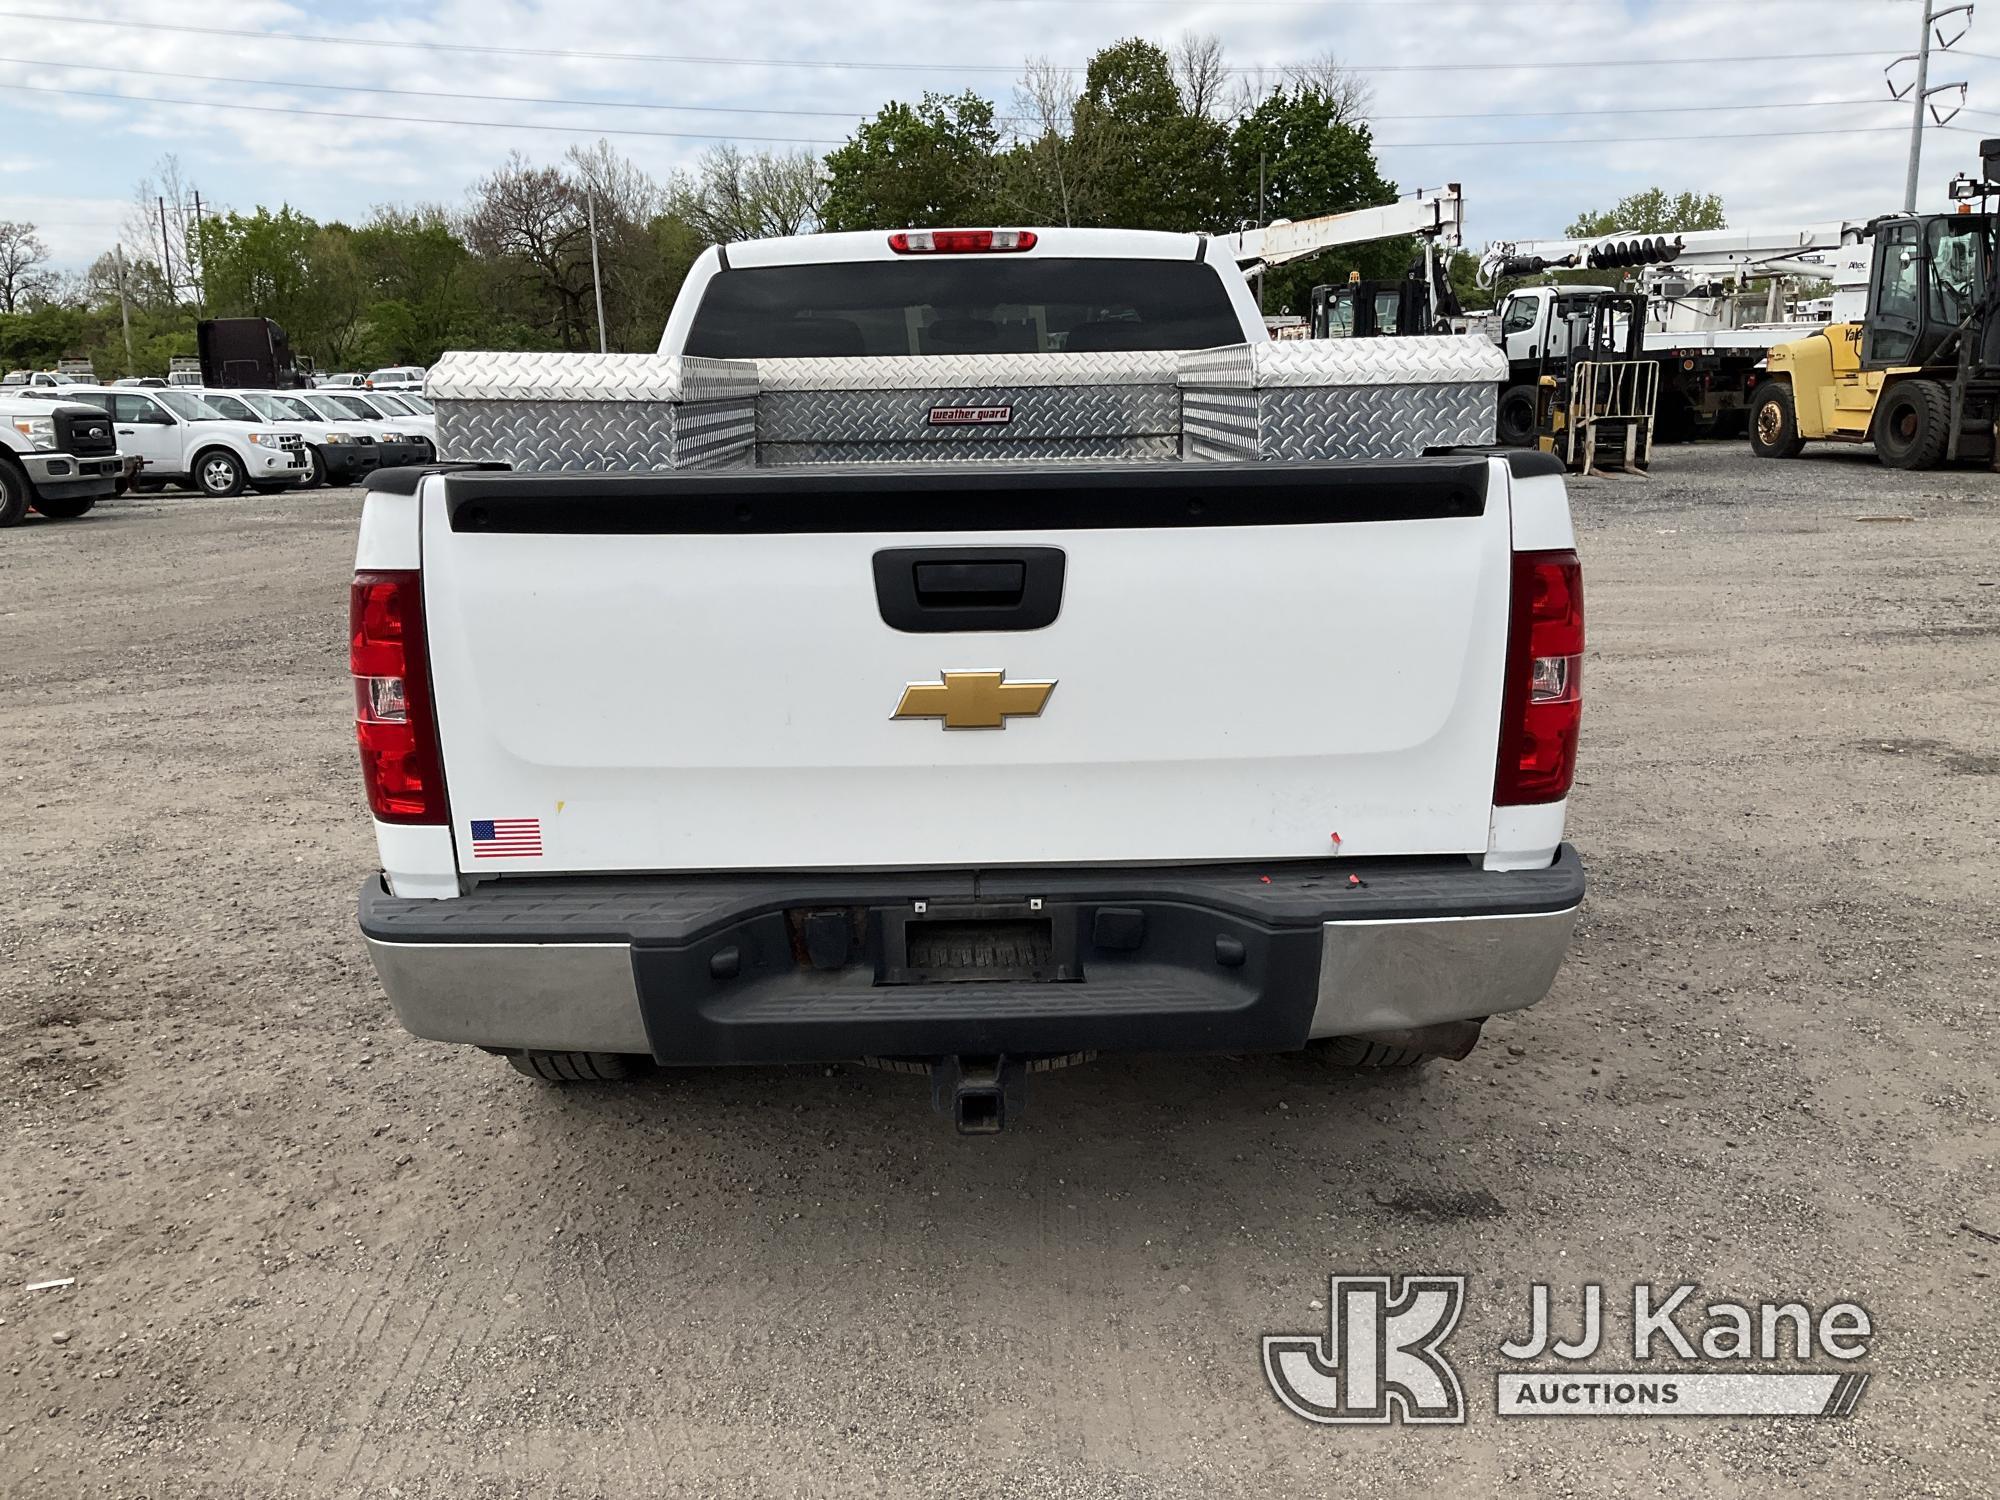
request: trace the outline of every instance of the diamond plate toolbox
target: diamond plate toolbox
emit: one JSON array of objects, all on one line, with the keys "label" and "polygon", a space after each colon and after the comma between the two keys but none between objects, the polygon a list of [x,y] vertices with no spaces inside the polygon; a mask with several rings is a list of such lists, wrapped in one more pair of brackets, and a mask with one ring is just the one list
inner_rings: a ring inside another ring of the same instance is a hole
[{"label": "diamond plate toolbox", "polygon": [[762,361],[757,420],[757,459],[766,464],[998,462],[1039,459],[1171,461],[1180,457],[1181,419],[1177,353],[971,354]]},{"label": "diamond plate toolbox", "polygon": [[1411,458],[1433,448],[1491,443],[1504,361],[1497,347],[1475,336],[1248,343],[1192,352],[976,354],[741,361],[654,355],[447,353],[431,371],[426,386],[437,407],[440,457],[450,460],[497,460],[521,471],[647,472],[728,463],[788,464],[1343,459]]},{"label": "diamond plate toolbox", "polygon": [[1415,457],[1432,448],[1493,443],[1498,391],[1508,372],[1503,355],[1490,341],[1474,336],[1414,336],[1344,340],[1296,340],[1194,351],[1179,358],[1186,457],[1193,459],[1379,459]]},{"label": "diamond plate toolbox", "polygon": [[425,388],[436,406],[439,456],[448,460],[498,460],[522,471],[646,472],[745,460],[754,442],[758,376],[754,362],[637,354],[446,353],[430,371]]}]

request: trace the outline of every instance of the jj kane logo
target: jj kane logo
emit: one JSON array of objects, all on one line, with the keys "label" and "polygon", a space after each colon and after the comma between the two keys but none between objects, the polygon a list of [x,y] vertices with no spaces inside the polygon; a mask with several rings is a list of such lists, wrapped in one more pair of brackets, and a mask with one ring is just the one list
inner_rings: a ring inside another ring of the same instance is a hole
[{"label": "jj kane logo", "polygon": [[1333,1276],[1329,1284],[1329,1330],[1326,1336],[1266,1336],[1262,1343],[1266,1377],[1281,1401],[1297,1415],[1320,1424],[1382,1424],[1390,1422],[1460,1424],[1465,1420],[1464,1395],[1456,1372],[1439,1349],[1456,1326],[1464,1305],[1464,1276],[1407,1276],[1396,1291],[1387,1276]]},{"label": "jj kane logo", "polygon": [[[1495,1408],[1500,1416],[1849,1416],[1859,1404],[1870,1376],[1852,1369],[1769,1369],[1776,1362],[1834,1361],[1845,1367],[1866,1355],[1874,1324],[1865,1309],[1853,1302],[1835,1302],[1816,1314],[1803,1301],[1693,1303],[1697,1287],[1684,1283],[1664,1292],[1645,1282],[1631,1288],[1629,1346],[1634,1368],[1610,1370],[1578,1367],[1618,1346],[1602,1285],[1584,1285],[1573,1338],[1558,1334],[1550,1286],[1531,1285],[1525,1332],[1500,1343]],[[1334,1276],[1329,1284],[1327,1333],[1265,1336],[1262,1343],[1265,1378],[1288,1411],[1317,1424],[1461,1424],[1466,1410],[1459,1374],[1443,1351],[1464,1310],[1465,1277],[1429,1276]]]}]

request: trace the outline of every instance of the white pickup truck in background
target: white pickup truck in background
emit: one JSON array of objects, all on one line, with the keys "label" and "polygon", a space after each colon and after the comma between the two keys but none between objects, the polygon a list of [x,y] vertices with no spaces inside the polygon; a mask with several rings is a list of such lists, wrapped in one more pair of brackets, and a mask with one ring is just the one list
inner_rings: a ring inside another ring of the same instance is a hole
[{"label": "white pickup truck in background", "polygon": [[98,500],[114,494],[126,468],[106,413],[86,404],[74,403],[47,389],[31,395],[24,385],[19,394],[0,392],[0,528],[20,524],[30,508],[51,519],[75,519],[88,513]]},{"label": "white pickup truck in background", "polygon": [[382,868],[364,884],[359,922],[390,1001],[413,1033],[481,1046],[548,1080],[619,1077],[638,1060],[674,1065],[874,1059],[932,1074],[936,1102],[967,1132],[996,1130],[1018,1110],[1027,1073],[1102,1051],[1321,1051],[1341,1064],[1396,1065],[1468,1052],[1484,1018],[1538,1001],[1554,982],[1584,890],[1580,861],[1562,838],[1580,714],[1582,591],[1561,469],[1544,454],[1490,452],[1498,351],[1468,338],[1269,343],[1239,271],[1199,236],[1059,229],[827,235],[709,249],[682,287],[657,356],[448,355],[429,374],[444,455],[499,463],[370,478],[350,614],[360,749]]}]

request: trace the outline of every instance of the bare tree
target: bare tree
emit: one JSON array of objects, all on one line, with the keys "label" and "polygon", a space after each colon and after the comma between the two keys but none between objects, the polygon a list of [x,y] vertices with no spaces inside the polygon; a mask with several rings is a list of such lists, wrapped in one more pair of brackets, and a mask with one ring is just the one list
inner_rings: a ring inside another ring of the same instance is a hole
[{"label": "bare tree", "polygon": [[52,270],[38,274],[22,295],[23,305],[29,309],[51,307],[84,310],[91,306],[89,279],[85,273],[69,270]]},{"label": "bare tree", "polygon": [[1022,180],[1011,184],[1021,210],[1028,217],[1052,218],[1068,226],[1083,212],[1098,145],[1095,129],[1079,120],[1077,105],[1082,93],[1077,73],[1052,62],[1046,57],[1030,58],[1014,92],[1016,159]]},{"label": "bare tree", "polygon": [[1182,35],[1172,48],[1170,58],[1174,77],[1185,111],[1191,115],[1218,117],[1227,114],[1230,91],[1230,77],[1221,40],[1215,35],[1189,32]]},{"label": "bare tree", "polygon": [[[149,257],[126,256],[123,275],[126,296],[133,307],[149,309],[161,307],[167,302],[165,280],[157,263]],[[85,276],[86,296],[88,304],[101,307],[118,305],[120,276],[116,251],[105,251],[94,260]]]},{"label": "bare tree", "polygon": [[555,167],[534,168],[519,152],[513,152],[503,166],[473,186],[472,201],[461,229],[473,253],[511,268],[515,280],[534,293],[555,336],[564,348],[582,348],[592,319],[585,306],[591,287],[588,234],[584,198],[579,184]]},{"label": "bare tree", "polygon": [[[196,216],[197,187],[186,177],[175,153],[162,154],[150,174],[135,183],[133,203],[126,216],[122,237],[128,245],[148,246],[147,254],[161,266],[176,294],[198,299],[202,283],[201,253]],[[201,205],[207,215],[219,211],[213,202]]]},{"label": "bare tree", "polygon": [[662,210],[666,197],[659,183],[602,139],[590,147],[573,146],[565,157],[571,175],[581,187],[595,196],[600,222],[607,217],[627,223],[644,224]]},{"label": "bare tree", "polygon": [[48,252],[34,225],[24,222],[0,221],[0,311],[11,313],[21,310],[21,304],[49,284],[51,276],[43,267],[48,258]]},{"label": "bare tree", "polygon": [[1273,72],[1258,67],[1238,77],[1229,95],[1228,113],[1234,116],[1244,115],[1281,88],[1316,90],[1331,103],[1334,125],[1353,125],[1365,122],[1374,102],[1374,86],[1362,75],[1344,66],[1333,52],[1328,51],[1304,63],[1288,66]]},{"label": "bare tree", "polygon": [[1374,87],[1364,76],[1344,66],[1330,49],[1305,63],[1287,67],[1282,77],[1295,88],[1314,88],[1332,104],[1334,124],[1353,125],[1365,120],[1374,103]]},{"label": "bare tree", "polygon": [[705,152],[693,175],[677,180],[672,207],[710,241],[720,243],[750,238],[801,234],[816,227],[826,191],[824,172],[817,158],[806,152],[747,154],[727,142]]}]

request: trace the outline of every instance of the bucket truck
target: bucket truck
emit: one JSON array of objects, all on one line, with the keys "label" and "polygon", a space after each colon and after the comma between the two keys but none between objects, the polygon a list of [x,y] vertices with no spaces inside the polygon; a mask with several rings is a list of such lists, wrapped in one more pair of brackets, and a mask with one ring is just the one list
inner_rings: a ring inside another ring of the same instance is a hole
[{"label": "bucket truck", "polygon": [[[1803,226],[1648,235],[1617,233],[1595,237],[1492,243],[1482,258],[1478,284],[1492,288],[1505,278],[1568,270],[1636,271],[1648,302],[1642,353],[1659,364],[1660,419],[1667,432],[1682,436],[1706,436],[1740,424],[1751,405],[1771,349],[1807,330],[1781,320],[1777,280],[1805,277],[1834,283],[1836,318],[1850,299],[1858,303],[1868,272],[1864,222],[1836,221]],[[1499,301],[1496,337],[1507,357],[1510,374],[1498,409],[1501,441],[1525,445],[1534,439],[1537,384],[1552,362],[1565,360],[1568,321],[1561,315],[1565,304],[1613,289],[1570,284],[1520,287]],[[1751,279],[1772,279],[1761,318],[1747,315],[1742,289]]]}]

